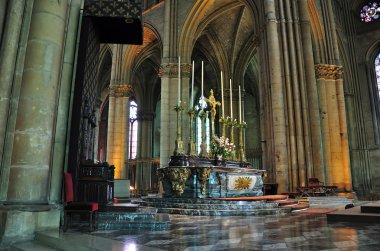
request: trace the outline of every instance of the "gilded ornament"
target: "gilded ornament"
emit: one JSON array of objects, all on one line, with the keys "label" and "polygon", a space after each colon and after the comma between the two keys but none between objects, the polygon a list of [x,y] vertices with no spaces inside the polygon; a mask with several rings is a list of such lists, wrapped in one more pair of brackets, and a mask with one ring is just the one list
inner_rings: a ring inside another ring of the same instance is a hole
[{"label": "gilded ornament", "polygon": [[164,171],[166,176],[169,180],[171,184],[172,188],[172,190],[175,194],[180,195],[184,192],[185,184],[191,172],[189,168],[166,168]]},{"label": "gilded ornament", "polygon": [[209,179],[211,171],[211,168],[198,168],[197,171],[197,176],[201,183],[201,192],[202,194],[206,194],[206,189],[207,183]]},{"label": "gilded ornament", "polygon": [[244,190],[249,189],[250,186],[252,181],[252,178],[248,177],[239,177],[235,180],[234,189],[237,190]]}]

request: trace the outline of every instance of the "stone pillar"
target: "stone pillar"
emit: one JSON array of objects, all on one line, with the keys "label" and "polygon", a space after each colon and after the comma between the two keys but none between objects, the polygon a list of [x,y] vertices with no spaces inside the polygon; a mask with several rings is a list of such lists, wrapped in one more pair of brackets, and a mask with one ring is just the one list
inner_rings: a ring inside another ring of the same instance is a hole
[{"label": "stone pillar", "polygon": [[152,176],[151,178],[152,158],[152,138],[153,122],[154,114],[151,112],[141,112],[138,116],[139,130],[138,135],[139,133],[138,142],[138,147],[136,173],[136,189],[143,194],[151,189],[151,182]]},{"label": "stone pillar", "polygon": [[[4,0],[0,1],[0,41],[2,41],[3,29],[3,27],[6,15],[7,0]],[[20,0],[19,2],[21,2]]]},{"label": "stone pillar", "polygon": [[[25,0],[19,1],[10,1],[8,8],[8,13],[6,16],[4,35],[0,37],[1,46],[0,51],[0,118],[2,118],[0,121],[0,151],[3,151],[3,147],[5,142],[5,134],[7,126],[7,118],[9,113],[9,109],[14,73],[16,65],[17,54],[19,51],[19,40],[23,21],[23,17],[26,13],[24,12]],[[5,5],[6,1],[1,1],[0,6],[0,12],[4,11],[4,15],[0,14],[0,32],[2,32],[2,27],[3,25],[2,20],[5,14]],[[0,153],[0,162],[1,164],[3,154]]]},{"label": "stone pillar", "polygon": [[289,182],[288,153],[286,135],[285,111],[284,92],[282,77],[281,63],[271,63],[274,62],[281,62],[281,53],[279,44],[278,23],[276,16],[275,0],[267,0],[264,5],[265,9],[266,23],[266,30],[268,46],[268,54],[270,66],[269,67],[269,84],[271,87],[271,101],[272,109],[273,131],[274,156],[275,160],[274,162],[276,174],[276,181],[278,184],[278,193],[286,192],[289,191]]},{"label": "stone pillar", "polygon": [[[167,64],[163,64],[160,69],[161,81],[161,122],[160,163],[161,166],[165,166],[168,164],[170,156],[172,156],[175,149],[175,145],[177,125],[177,114],[174,108],[178,103],[178,64],[172,63]],[[188,116],[183,110],[182,116]],[[186,147],[186,144],[183,145]]]},{"label": "stone pillar", "polygon": [[170,156],[172,155],[175,148],[176,130],[176,122],[177,120],[174,108],[177,104],[178,96],[178,49],[178,1],[174,0],[166,0],[164,3],[164,16],[165,18],[164,23],[163,46],[162,64],[160,69],[161,85],[161,122],[160,129],[161,127],[160,140],[160,166],[162,167],[168,164]]},{"label": "stone pillar", "polygon": [[340,65],[316,65],[316,71],[321,108],[322,118],[322,133],[324,142],[326,158],[326,170],[327,182],[337,186],[340,191],[352,191],[351,182],[350,167],[347,137],[347,130],[343,88],[343,84],[342,75],[343,69]]},{"label": "stone pillar", "polygon": [[125,179],[127,175],[126,170],[127,146],[127,137],[129,129],[129,98],[132,92],[132,86],[127,84],[123,85],[120,84],[116,85],[110,85],[109,106],[108,127],[107,138],[107,162],[115,166],[115,179]]},{"label": "stone pillar", "polygon": [[40,203],[47,202],[51,159],[51,145],[53,141],[54,124],[56,116],[57,95],[61,66],[66,21],[67,1],[53,2],[46,0],[40,0],[34,4],[28,43],[17,116],[12,159],[11,163],[10,178],[7,201],[16,203],[31,202]]},{"label": "stone pillar", "polygon": [[24,65],[13,140],[13,147],[9,170],[9,181],[7,189],[6,204],[11,204],[13,207],[3,206],[0,210],[1,215],[0,228],[0,249],[13,242],[33,238],[35,231],[43,230],[47,228],[59,228],[60,216],[59,207],[47,205],[50,191],[52,154],[58,101],[57,97],[61,72],[68,4],[67,0],[56,1],[44,0],[34,1],[31,19]]},{"label": "stone pillar", "polygon": [[81,0],[73,0],[71,1],[69,18],[67,26],[67,32],[64,52],[62,72],[59,95],[59,103],[57,116],[54,146],[54,151],[52,172],[51,179],[51,189],[49,198],[50,202],[55,201],[61,201],[62,178],[63,170],[67,168],[68,162],[66,154],[68,146],[67,141],[67,135],[69,130],[68,126],[69,124],[69,115],[72,108],[70,105],[70,100],[72,92],[74,88],[72,79],[74,66],[78,28],[81,4]]},{"label": "stone pillar", "polygon": [[301,38],[303,46],[303,58],[305,66],[306,84],[307,92],[308,108],[308,112],[310,120],[310,126],[312,147],[313,169],[309,174],[309,175],[317,177],[321,180],[325,180],[323,151],[322,147],[321,122],[320,112],[319,108],[318,99],[318,94],[315,75],[314,64],[314,59],[313,52],[311,35],[310,20],[307,4],[304,0],[299,1],[300,13]]}]

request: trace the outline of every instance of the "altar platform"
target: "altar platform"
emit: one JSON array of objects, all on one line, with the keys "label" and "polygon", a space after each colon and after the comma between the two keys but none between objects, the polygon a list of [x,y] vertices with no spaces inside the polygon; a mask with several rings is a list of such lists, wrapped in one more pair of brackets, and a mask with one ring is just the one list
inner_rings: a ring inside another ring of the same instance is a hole
[{"label": "altar platform", "polygon": [[169,166],[158,169],[159,177],[162,182],[164,191],[164,197],[173,198],[223,198],[230,197],[253,196],[259,196],[263,195],[263,170],[259,170],[246,167],[240,167],[240,163],[228,163],[224,166],[214,166],[211,161],[209,162],[203,162],[197,165],[177,166]]}]

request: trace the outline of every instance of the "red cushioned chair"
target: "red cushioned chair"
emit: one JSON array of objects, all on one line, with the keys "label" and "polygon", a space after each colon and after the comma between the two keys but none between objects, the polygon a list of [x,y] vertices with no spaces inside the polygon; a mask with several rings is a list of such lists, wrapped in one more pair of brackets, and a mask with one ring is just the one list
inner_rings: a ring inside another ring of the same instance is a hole
[{"label": "red cushioned chair", "polygon": [[78,213],[76,214],[89,214],[89,218],[90,230],[91,232],[94,228],[95,223],[96,225],[96,216],[98,209],[98,203],[94,202],[74,202],[74,194],[72,176],[70,173],[64,173],[64,180],[65,196],[64,219],[64,226],[63,230],[66,231],[68,226],[68,218],[69,216],[71,220],[72,214]]}]

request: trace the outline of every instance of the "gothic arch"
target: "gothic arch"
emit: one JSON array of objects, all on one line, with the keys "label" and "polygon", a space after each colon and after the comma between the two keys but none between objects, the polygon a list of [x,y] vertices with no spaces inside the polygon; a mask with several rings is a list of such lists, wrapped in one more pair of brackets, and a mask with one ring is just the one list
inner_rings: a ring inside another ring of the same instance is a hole
[{"label": "gothic arch", "polygon": [[315,4],[315,0],[307,0],[307,4],[310,18],[311,31],[312,39],[313,46],[314,58],[316,64],[323,62],[325,62],[326,48],[324,43],[325,39],[324,29],[320,19],[319,14],[317,8]]},{"label": "gothic arch", "polygon": [[126,46],[124,50],[122,72],[122,78],[123,82],[128,83],[132,83],[133,77],[136,72],[136,69],[141,65],[142,59],[146,58],[151,57],[155,59],[154,61],[160,64],[162,52],[162,41],[157,30],[151,25],[145,22],[144,27],[144,36],[142,45],[136,45]]},{"label": "gothic arch", "polygon": [[365,59],[367,76],[368,80],[368,88],[371,101],[370,104],[371,104],[372,112],[373,130],[375,137],[375,141],[376,145],[380,145],[380,104],[379,106],[380,98],[378,94],[376,74],[374,67],[375,59],[380,53],[380,39],[373,43],[368,50]]}]

